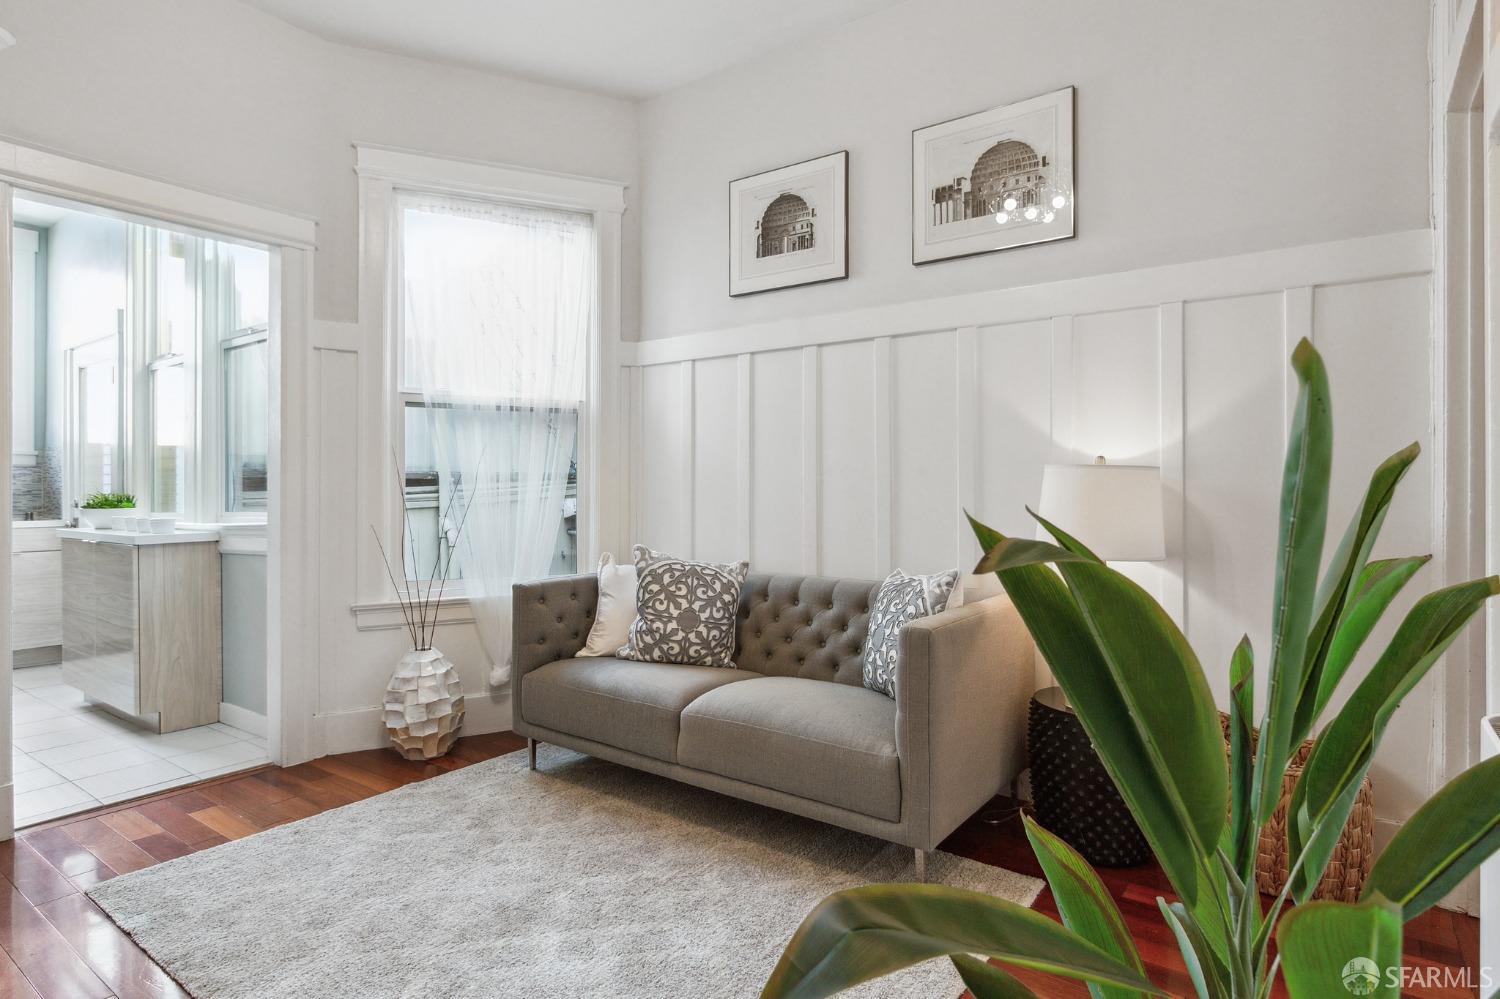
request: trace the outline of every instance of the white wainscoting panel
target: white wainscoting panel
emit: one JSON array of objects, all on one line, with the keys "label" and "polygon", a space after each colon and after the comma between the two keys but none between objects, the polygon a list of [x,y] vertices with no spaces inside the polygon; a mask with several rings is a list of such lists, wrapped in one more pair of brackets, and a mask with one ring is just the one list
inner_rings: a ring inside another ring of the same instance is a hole
[{"label": "white wainscoting panel", "polygon": [[693,401],[693,530],[692,549],[696,557],[721,562],[745,558],[744,552],[736,552],[738,513],[737,437],[738,397],[736,358],[716,358],[695,363]]},{"label": "white wainscoting panel", "polygon": [[882,567],[885,573],[898,566],[908,572],[931,573],[955,566],[954,537],[959,511],[957,438],[954,417],[956,335],[948,331],[898,338],[893,341],[892,471],[893,479],[892,519],[894,566]]},{"label": "white wainscoting panel", "polygon": [[358,352],[334,349],[315,349],[312,382],[315,388],[312,404],[316,449],[311,461],[317,469],[317,575],[319,648],[318,653],[319,711],[369,700],[357,689],[365,671],[345,668],[349,647],[348,597],[357,592],[357,546],[371,528],[353,516],[352,494],[359,479],[358,449],[346,444],[358,438],[359,409],[349,402],[360,397],[360,365]]},{"label": "white wainscoting panel", "polygon": [[[1295,388],[1287,357],[1298,339],[1309,335],[1328,359],[1335,405],[1336,464],[1328,547],[1335,545],[1376,463],[1410,440],[1430,443],[1433,406],[1428,310],[1430,234],[1416,231],[833,315],[626,345],[624,364],[640,371],[640,455],[632,492],[640,542],[718,560],[749,556],[753,571],[817,572],[878,578],[897,565],[912,572],[971,565],[978,553],[961,519],[964,506],[1008,534],[1035,531],[1024,507],[1036,503],[1045,462],[1108,460],[1161,465],[1167,493],[1168,561],[1122,568],[1148,588],[1183,625],[1223,703],[1228,656],[1242,634],[1251,635],[1262,679],[1266,668],[1282,454]],[[1443,684],[1428,683],[1409,698],[1376,762],[1376,806],[1387,833],[1432,792],[1442,773]],[[1412,471],[1384,529],[1381,554],[1440,551],[1446,539],[1434,536],[1432,467],[1424,457]],[[1447,663],[1467,681],[1469,663]]]},{"label": "white wainscoting panel", "polygon": [[819,382],[820,427],[822,438],[819,487],[820,501],[821,570],[828,575],[873,578],[879,574],[881,566],[875,530],[877,504],[874,420],[874,387],[875,348],[871,340],[831,345],[820,349]]},{"label": "white wainscoting panel", "polygon": [[693,469],[690,461],[693,427],[691,422],[684,423],[684,397],[691,401],[691,374],[693,361],[644,369],[641,382],[640,414],[642,446],[639,466],[635,471],[640,477],[640,508],[636,511],[640,532],[636,542],[665,550],[687,552],[692,550],[691,526]]},{"label": "white wainscoting panel", "polygon": [[757,571],[804,571],[803,528],[803,490],[817,486],[803,480],[805,437],[803,430],[803,359],[801,350],[783,350],[754,355],[753,364],[751,495],[751,564]]},{"label": "white wainscoting panel", "polygon": [[1268,657],[1277,521],[1269,512],[1278,509],[1285,433],[1282,371],[1287,361],[1281,338],[1283,294],[1275,293],[1187,303],[1184,309],[1185,381],[1185,468],[1189,486],[1184,543],[1190,559],[1187,574],[1187,636],[1201,658],[1219,703],[1227,703],[1229,656],[1242,635],[1248,634],[1260,665]]},{"label": "white wainscoting panel", "polygon": [[1054,440],[1052,402],[1054,352],[1051,321],[1046,320],[981,328],[977,335],[978,407],[975,449],[978,466],[977,486],[973,514],[1003,533],[1029,537],[1036,526],[1024,508],[1035,505],[1040,492],[1043,464],[1064,458]]}]

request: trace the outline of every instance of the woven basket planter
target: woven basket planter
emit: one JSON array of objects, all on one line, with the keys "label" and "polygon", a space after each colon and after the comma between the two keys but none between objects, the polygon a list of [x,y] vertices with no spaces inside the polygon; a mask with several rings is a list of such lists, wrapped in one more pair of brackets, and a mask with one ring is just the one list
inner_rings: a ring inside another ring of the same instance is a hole
[{"label": "woven basket planter", "polygon": [[[1358,900],[1371,869],[1374,857],[1373,834],[1374,825],[1372,784],[1367,775],[1361,783],[1350,817],[1336,844],[1329,864],[1313,895],[1315,899],[1354,903]],[[1283,779],[1280,799],[1270,819],[1261,831],[1256,852],[1256,884],[1261,893],[1276,895],[1284,888],[1289,872],[1287,837],[1287,815],[1291,797],[1314,742],[1308,739],[1294,755]],[[1227,738],[1229,720],[1227,714],[1221,713],[1221,722]]]}]

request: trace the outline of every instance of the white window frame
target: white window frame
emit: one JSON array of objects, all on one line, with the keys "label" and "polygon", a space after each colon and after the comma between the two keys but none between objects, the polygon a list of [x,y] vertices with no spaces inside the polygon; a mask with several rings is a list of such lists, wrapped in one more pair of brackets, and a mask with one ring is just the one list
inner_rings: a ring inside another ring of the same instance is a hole
[{"label": "white window frame", "polygon": [[129,491],[130,455],[125,417],[126,396],[125,392],[121,346],[123,339],[118,332],[113,336],[102,337],[63,350],[62,489],[61,513],[65,520],[71,514],[74,498],[82,499],[82,456],[79,444],[83,431],[78,422],[78,377],[84,366],[103,359],[112,359],[115,364],[117,392],[115,474],[118,481],[112,484],[115,491]]},{"label": "white window frame", "polygon": [[[356,568],[360,601],[353,609],[361,630],[401,627],[384,563],[367,525],[383,525],[386,543],[400,535],[400,501],[394,490],[404,464],[404,406],[409,399],[421,400],[403,385],[399,271],[392,235],[399,233],[399,194],[433,194],[578,212],[592,216],[595,236],[596,302],[588,335],[588,371],[579,428],[577,546],[579,566],[591,565],[605,545],[618,544],[624,509],[616,495],[620,482],[614,456],[623,453],[622,400],[613,379],[606,383],[604,370],[617,370],[620,351],[620,233],[626,185],[619,182],[448,158],[356,143],[356,172],[359,178],[361,231],[360,312],[366,343],[379,344],[380,349],[360,351],[362,488],[356,490],[355,514],[361,535]],[[448,588],[439,616],[440,624],[469,621],[462,584]]]},{"label": "white window frame", "polygon": [[226,376],[228,368],[225,359],[230,350],[269,341],[269,325],[261,324],[232,330],[218,342],[216,349],[208,352],[213,362],[211,373],[206,363],[204,378],[217,387],[218,404],[210,410],[206,407],[202,415],[206,421],[212,416],[212,425],[205,425],[204,437],[213,444],[204,449],[205,462],[214,480],[206,491],[215,498],[218,521],[223,524],[264,524],[267,518],[266,511],[228,511],[229,500],[225,417],[227,413],[228,391]]},{"label": "white window frame", "polygon": [[[186,374],[186,406],[192,421],[184,468],[184,508],[175,512],[183,523],[206,527],[220,524],[263,525],[268,521],[266,511],[231,512],[227,510],[224,422],[225,391],[223,358],[225,350],[251,342],[270,340],[268,324],[249,326],[221,335],[226,316],[216,310],[222,303],[218,268],[204,268],[203,244],[234,242],[225,236],[147,222],[131,223],[128,236],[130,277],[129,318],[121,332],[123,415],[124,490],[135,493],[141,506],[157,510],[154,469],[154,374],[163,368],[182,367]],[[156,340],[158,326],[158,246],[150,236],[166,229],[197,241],[192,256],[193,286],[198,292],[190,353],[160,352]]]}]

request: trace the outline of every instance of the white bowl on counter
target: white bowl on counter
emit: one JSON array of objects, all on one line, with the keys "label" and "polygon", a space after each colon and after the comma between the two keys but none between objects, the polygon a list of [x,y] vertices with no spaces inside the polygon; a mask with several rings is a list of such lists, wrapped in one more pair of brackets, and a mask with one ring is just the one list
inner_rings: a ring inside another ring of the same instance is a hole
[{"label": "white bowl on counter", "polygon": [[119,508],[95,509],[79,508],[79,518],[82,525],[97,530],[107,530],[111,528],[114,520],[122,516]]}]

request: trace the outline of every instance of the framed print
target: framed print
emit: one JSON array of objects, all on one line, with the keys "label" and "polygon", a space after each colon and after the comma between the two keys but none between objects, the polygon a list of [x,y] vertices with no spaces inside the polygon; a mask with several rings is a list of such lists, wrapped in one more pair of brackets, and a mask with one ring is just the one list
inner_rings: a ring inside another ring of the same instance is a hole
[{"label": "framed print", "polygon": [[1075,194],[1073,172],[1073,87],[912,131],[912,260],[918,264],[1073,237],[1075,230]]},{"label": "framed print", "polygon": [[847,278],[847,151],[840,152],[732,181],[729,187],[730,219],[730,258],[729,291],[730,297]]}]

